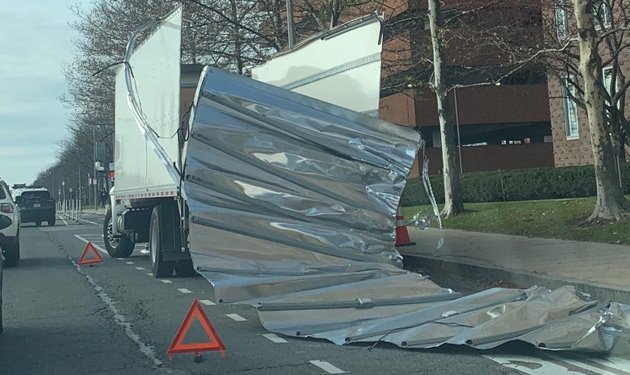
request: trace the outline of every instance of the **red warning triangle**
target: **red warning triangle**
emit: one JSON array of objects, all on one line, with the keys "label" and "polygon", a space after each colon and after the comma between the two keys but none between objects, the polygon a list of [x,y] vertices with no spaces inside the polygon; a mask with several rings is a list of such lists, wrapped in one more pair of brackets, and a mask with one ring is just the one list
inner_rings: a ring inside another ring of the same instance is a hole
[{"label": "red warning triangle", "polygon": [[91,242],[88,242],[88,243],[79,261],[79,265],[88,265],[96,263],[99,263],[103,261],[103,259]]},{"label": "red warning triangle", "polygon": [[[200,305],[199,300],[195,298],[184,320],[180,326],[167,352],[169,359],[175,354],[186,353],[198,353],[204,351],[213,351],[220,350],[223,357],[225,351],[225,347],[213,327]],[[208,338],[208,342],[192,343],[183,343],[184,340],[192,324],[196,318],[202,326]]]}]

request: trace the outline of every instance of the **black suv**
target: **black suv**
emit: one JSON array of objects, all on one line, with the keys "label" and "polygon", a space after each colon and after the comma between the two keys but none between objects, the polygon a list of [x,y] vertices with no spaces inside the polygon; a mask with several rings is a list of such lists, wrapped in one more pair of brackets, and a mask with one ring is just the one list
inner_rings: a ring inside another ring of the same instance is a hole
[{"label": "black suv", "polygon": [[40,226],[42,221],[46,221],[49,226],[54,226],[56,219],[56,209],[54,200],[46,189],[42,188],[38,188],[36,189],[26,189],[16,192],[15,201],[20,210],[20,221],[23,223],[35,222],[37,226]]}]

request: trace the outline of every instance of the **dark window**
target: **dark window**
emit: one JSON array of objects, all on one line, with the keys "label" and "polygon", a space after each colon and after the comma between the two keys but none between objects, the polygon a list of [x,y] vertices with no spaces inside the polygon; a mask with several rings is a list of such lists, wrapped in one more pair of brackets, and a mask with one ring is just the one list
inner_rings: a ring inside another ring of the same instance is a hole
[{"label": "dark window", "polygon": [[21,194],[21,197],[25,200],[31,200],[29,199],[36,200],[48,200],[50,199],[50,195],[48,191],[26,191]]},{"label": "dark window", "polygon": [[0,184],[0,199],[6,199],[7,196],[5,192],[5,188],[4,186]]}]

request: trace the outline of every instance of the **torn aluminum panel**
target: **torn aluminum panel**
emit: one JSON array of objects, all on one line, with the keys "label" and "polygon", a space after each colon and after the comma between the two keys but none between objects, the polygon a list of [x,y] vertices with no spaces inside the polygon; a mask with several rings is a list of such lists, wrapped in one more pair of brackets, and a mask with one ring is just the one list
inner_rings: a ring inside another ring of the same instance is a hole
[{"label": "torn aluminum panel", "polygon": [[222,302],[245,302],[257,306],[262,324],[270,331],[291,336],[322,338],[338,344],[385,341],[406,348],[425,348],[448,344],[466,345],[485,350],[516,339],[550,350],[609,351],[628,329],[627,305],[603,305],[580,298],[571,286],[551,291],[536,287],[526,290],[496,288],[463,297],[420,276],[400,269],[400,256],[394,248],[394,214],[420,140],[416,132],[265,84],[208,68],[200,85],[187,152],[184,189],[190,212],[190,251],[198,271],[215,285],[215,298]]},{"label": "torn aluminum panel", "polygon": [[218,298],[226,302],[252,299],[356,281],[402,274],[401,257],[394,247],[395,234],[394,219],[400,196],[420,143],[419,133],[411,129],[397,126],[355,112],[249,79],[208,67],[200,85],[187,152],[184,190],[190,210],[190,247],[195,267],[212,281]]}]

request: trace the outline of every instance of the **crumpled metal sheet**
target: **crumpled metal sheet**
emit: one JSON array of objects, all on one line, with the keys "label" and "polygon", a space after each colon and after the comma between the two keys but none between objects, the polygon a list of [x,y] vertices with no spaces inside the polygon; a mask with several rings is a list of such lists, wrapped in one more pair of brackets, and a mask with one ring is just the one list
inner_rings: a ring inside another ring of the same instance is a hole
[{"label": "crumpled metal sheet", "polygon": [[622,331],[629,329],[628,306],[615,304],[603,305],[581,298],[571,286],[551,291],[536,287],[526,290],[496,288],[463,297],[419,275],[401,270],[401,258],[394,246],[394,218],[402,189],[421,141],[416,132],[246,78],[209,68],[199,86],[186,158],[184,193],[190,209],[190,251],[196,269],[213,284],[218,302],[244,302],[257,306],[262,324],[270,331],[291,336],[322,338],[338,344],[386,341],[405,348],[425,348],[448,344],[466,345],[485,350],[518,339],[546,349],[610,351]]},{"label": "crumpled metal sheet", "polygon": [[187,151],[184,190],[191,214],[190,225],[191,254],[195,265],[202,273],[210,275],[219,299],[229,302],[372,278],[401,274],[401,257],[394,247],[395,232],[394,219],[400,196],[420,143],[420,136],[415,130],[398,126],[291,92],[216,69],[208,68],[199,89]]}]

